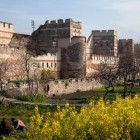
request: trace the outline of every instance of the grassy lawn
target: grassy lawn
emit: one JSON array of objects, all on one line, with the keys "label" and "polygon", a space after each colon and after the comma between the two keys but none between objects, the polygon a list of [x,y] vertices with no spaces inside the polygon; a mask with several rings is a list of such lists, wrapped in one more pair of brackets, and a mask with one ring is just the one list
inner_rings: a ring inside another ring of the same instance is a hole
[{"label": "grassy lawn", "polygon": [[[22,105],[23,104],[19,105],[16,105],[12,104],[7,106],[1,105],[0,108],[0,115],[1,113],[0,118],[1,119],[4,117],[8,118],[9,120],[13,117],[18,118],[22,120],[26,123],[30,122],[29,121],[30,116],[32,116],[33,115],[35,106],[33,105],[24,105],[26,104]],[[52,112],[56,110],[56,106],[43,106],[39,105],[38,108],[39,106],[39,112],[41,113],[50,111],[51,112]]]},{"label": "grassy lawn", "polygon": [[[115,86],[114,91],[114,93],[122,93],[123,91],[123,86]],[[134,86],[133,91],[132,89],[132,93],[139,93],[140,91],[140,86]],[[105,89],[103,87],[98,89],[93,89],[93,91],[100,92],[105,92]],[[130,86],[128,86],[128,90],[130,90]]]},{"label": "grassy lawn", "polygon": [[[11,124],[11,121],[10,121],[12,117],[13,117],[17,118],[21,120],[26,124],[28,130],[29,126],[30,117],[34,114],[34,107],[36,106],[32,105],[7,105],[9,106],[0,105],[0,119],[1,121],[3,117],[6,117]],[[5,136],[6,140],[19,140],[23,139],[21,140],[27,139],[27,137],[26,133],[19,131],[15,131],[17,130],[13,131],[11,136]],[[50,111],[50,112],[54,112],[56,110],[56,106],[51,107],[45,106],[37,106],[39,107],[39,111],[42,115],[42,113]],[[2,139],[1,137],[0,140]]]},{"label": "grassy lawn", "polygon": [[[94,100],[95,102],[102,98],[104,96],[105,90],[104,88],[101,88],[92,90],[93,91],[93,95],[88,96],[74,97],[73,100],[77,100],[78,103],[90,103],[91,100]],[[116,99],[117,94],[118,95],[122,95],[120,94],[123,93],[123,86],[117,86],[114,88],[114,92],[112,93],[108,93],[107,97],[106,95],[106,100],[109,100],[111,102]],[[132,96],[137,93],[140,93],[140,86],[135,86],[132,91],[131,94],[132,92]],[[130,89],[130,85],[128,88],[128,92]]]}]

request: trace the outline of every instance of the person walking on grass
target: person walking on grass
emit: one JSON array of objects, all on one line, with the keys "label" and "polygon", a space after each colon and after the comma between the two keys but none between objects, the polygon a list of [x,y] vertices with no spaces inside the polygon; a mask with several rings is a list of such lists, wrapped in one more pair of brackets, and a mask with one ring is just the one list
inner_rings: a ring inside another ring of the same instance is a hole
[{"label": "person walking on grass", "polygon": [[25,125],[22,121],[18,119],[12,118],[11,120],[14,126],[14,129],[24,131],[26,130],[26,126]]}]

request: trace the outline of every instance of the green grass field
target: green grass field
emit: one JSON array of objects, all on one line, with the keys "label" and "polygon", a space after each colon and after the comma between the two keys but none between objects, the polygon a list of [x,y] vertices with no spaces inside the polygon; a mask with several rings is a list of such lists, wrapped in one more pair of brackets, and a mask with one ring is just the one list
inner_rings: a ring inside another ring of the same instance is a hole
[{"label": "green grass field", "polygon": [[[12,123],[10,121],[12,117],[13,117],[17,118],[21,120],[26,124],[28,130],[29,126],[30,117],[34,114],[34,110],[35,106],[33,105],[12,105],[12,104],[7,106],[1,105],[0,106],[0,119],[1,121],[3,117],[6,117],[11,124],[12,126]],[[25,133],[20,131],[14,130],[11,135],[12,136],[6,136],[5,139],[8,140],[19,140],[23,139],[21,140],[27,139],[28,135]],[[50,112],[54,112],[56,110],[56,106],[51,107],[49,106],[38,106],[39,108],[39,112],[42,113],[50,111]],[[0,137],[0,140],[4,138]]]}]

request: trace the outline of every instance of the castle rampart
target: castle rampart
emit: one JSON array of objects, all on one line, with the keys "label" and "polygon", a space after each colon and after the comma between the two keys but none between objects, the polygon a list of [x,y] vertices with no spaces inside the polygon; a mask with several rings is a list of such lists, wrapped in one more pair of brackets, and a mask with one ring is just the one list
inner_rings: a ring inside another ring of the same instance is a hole
[{"label": "castle rampart", "polygon": [[1,22],[0,20],[0,46],[5,46],[9,45],[10,42],[13,35],[13,24],[5,22]]},{"label": "castle rampart", "polygon": [[117,55],[118,47],[117,32],[114,30],[93,30],[88,40],[88,50],[89,48],[91,52],[88,52],[92,54],[93,52],[93,54],[104,55],[116,56]]},{"label": "castle rampart", "polygon": [[[47,20],[44,25],[40,25],[40,26],[37,30],[33,32],[31,36],[26,35],[22,35],[13,33],[13,25],[10,23],[0,22],[0,44],[4,46],[8,44],[9,46],[15,48],[19,49],[19,47],[27,47],[27,51],[34,53],[34,58],[37,63],[39,63],[40,68],[50,69],[56,73],[60,71],[59,76],[61,75],[63,79],[69,77],[78,78],[85,77],[86,73],[93,73],[97,66],[107,61],[112,65],[113,65],[117,56],[118,52],[118,45],[117,32],[114,30],[93,30],[87,41],[86,37],[82,36],[81,32],[82,26],[80,22],[73,21],[72,19],[59,19],[57,20]],[[130,38],[129,40],[119,40],[119,44],[120,48],[124,48],[124,49],[128,48],[133,50],[133,42]],[[11,40],[10,45],[9,43],[10,39]],[[2,58],[5,55],[1,55]]]},{"label": "castle rampart", "polygon": [[132,39],[119,39],[118,44],[118,54],[121,55],[122,55],[129,52],[134,53],[134,40]]},{"label": "castle rampart", "polygon": [[100,55],[93,54],[91,58],[91,59],[88,60],[87,58],[86,63],[86,76],[88,77],[92,75],[93,73],[97,71],[98,67],[101,63],[106,64],[104,63],[111,65],[112,66],[116,65],[119,60],[119,58],[115,56]]},{"label": "castle rampart", "polygon": [[56,20],[58,21],[54,20],[50,20],[52,21],[47,20],[44,25],[40,26],[40,28],[39,29],[44,32],[45,32],[45,34],[50,36],[51,34],[51,36],[53,35],[57,36],[56,35],[60,38],[70,38],[74,36],[81,36],[81,28],[82,30],[81,24],[80,22],[76,22],[71,19],[67,19],[64,21],[61,19]]},{"label": "castle rampart", "polygon": [[48,95],[59,95],[73,93],[79,91],[86,91],[102,87],[102,86],[99,82],[94,79],[68,79],[70,80],[65,80],[53,81],[49,83],[50,89],[48,93]]},{"label": "castle rampart", "polygon": [[104,35],[108,36],[109,35],[113,35],[117,36],[117,32],[114,30],[93,30],[92,33],[94,36],[100,36],[98,35],[104,36]]}]

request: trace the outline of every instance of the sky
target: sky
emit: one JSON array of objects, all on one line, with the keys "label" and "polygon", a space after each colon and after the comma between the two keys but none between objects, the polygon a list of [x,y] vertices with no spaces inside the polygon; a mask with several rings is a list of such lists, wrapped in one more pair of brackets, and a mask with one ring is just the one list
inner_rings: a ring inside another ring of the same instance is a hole
[{"label": "sky", "polygon": [[82,34],[88,38],[91,33],[92,30],[113,30],[117,31],[118,35],[118,39],[134,39],[135,42],[140,42],[140,0],[0,0],[0,21],[3,21],[13,23],[14,27],[14,32],[24,34],[31,34],[33,30],[31,26],[31,20],[34,20],[35,24],[35,28],[36,30],[39,26],[44,24],[46,20],[50,20],[65,19],[70,18],[76,21],[82,22]]}]

